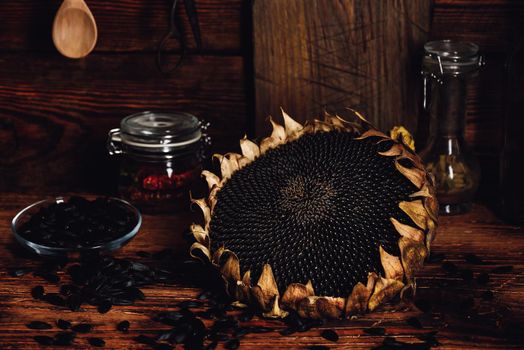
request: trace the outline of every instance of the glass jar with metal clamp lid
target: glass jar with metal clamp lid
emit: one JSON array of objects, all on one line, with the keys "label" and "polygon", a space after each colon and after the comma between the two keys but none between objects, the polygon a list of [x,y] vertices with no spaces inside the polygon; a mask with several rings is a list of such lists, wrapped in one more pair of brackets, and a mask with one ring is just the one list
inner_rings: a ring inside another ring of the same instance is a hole
[{"label": "glass jar with metal clamp lid", "polygon": [[109,132],[107,148],[111,155],[120,155],[120,165],[118,187],[120,196],[133,203],[145,212],[170,212],[189,208],[189,192],[191,187],[200,176],[206,149],[210,143],[210,139],[205,133],[207,126],[193,115],[185,113],[141,112],[127,117],[121,120],[120,127]]},{"label": "glass jar with metal clamp lid", "polygon": [[479,47],[473,43],[458,42],[449,40],[426,42],[422,66],[424,90],[423,110],[429,129],[425,148],[420,152],[428,170],[434,175],[437,189],[437,197],[439,201],[441,214],[453,215],[467,212],[470,208],[473,197],[478,187],[480,178],[480,170],[477,159],[468,146],[465,139],[466,95],[468,80],[477,74],[479,67],[483,65],[483,60],[479,53]]}]

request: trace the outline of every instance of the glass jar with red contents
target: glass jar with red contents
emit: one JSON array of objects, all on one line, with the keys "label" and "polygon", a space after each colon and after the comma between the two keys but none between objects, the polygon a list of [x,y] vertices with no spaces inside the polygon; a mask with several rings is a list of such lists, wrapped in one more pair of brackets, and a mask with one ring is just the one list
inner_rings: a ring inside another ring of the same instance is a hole
[{"label": "glass jar with red contents", "polygon": [[151,112],[147,111],[131,115],[121,120],[120,128],[110,130],[108,138],[108,150],[111,155],[120,155],[120,166],[118,188],[120,196],[138,206],[142,211],[152,213],[171,212],[189,208],[189,192],[200,176],[206,147],[209,143],[209,139],[205,133],[206,126],[197,118],[191,114],[183,113]]}]

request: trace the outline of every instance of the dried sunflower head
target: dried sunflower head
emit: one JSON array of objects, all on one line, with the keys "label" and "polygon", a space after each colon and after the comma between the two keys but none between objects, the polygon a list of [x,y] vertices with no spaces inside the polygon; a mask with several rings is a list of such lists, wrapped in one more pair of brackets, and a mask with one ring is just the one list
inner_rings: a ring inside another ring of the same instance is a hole
[{"label": "dried sunflower head", "polygon": [[414,274],[422,265],[435,234],[437,219],[437,203],[432,179],[411,147],[412,143],[403,128],[396,128],[391,137],[375,129],[358,114],[359,122],[348,122],[336,116],[326,115],[324,120],[316,120],[303,126],[283,112],[284,126],[271,121],[274,132],[257,144],[245,138],[240,141],[242,154],[215,155],[220,161],[221,177],[207,171],[202,172],[210,189],[208,198],[193,200],[203,212],[204,225],[192,224],[191,230],[196,241],[191,248],[192,256],[211,262],[221,273],[228,292],[239,304],[257,304],[267,317],[283,317],[291,308],[304,317],[333,318],[371,311],[408,288],[414,288]]}]

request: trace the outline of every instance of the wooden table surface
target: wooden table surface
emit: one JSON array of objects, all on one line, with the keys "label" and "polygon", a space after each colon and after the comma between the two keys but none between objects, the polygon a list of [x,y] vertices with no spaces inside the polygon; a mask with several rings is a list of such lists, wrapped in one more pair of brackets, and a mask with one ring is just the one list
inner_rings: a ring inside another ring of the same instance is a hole
[{"label": "wooden table surface", "polygon": [[[417,280],[418,287],[416,299],[419,306],[430,301],[431,310],[425,313],[408,304],[389,308],[352,320],[332,321],[306,332],[283,337],[277,331],[263,334],[248,334],[240,339],[240,349],[306,349],[313,345],[325,345],[332,349],[370,349],[383,343],[384,336],[372,336],[364,333],[363,328],[374,326],[385,327],[386,334],[404,342],[421,343],[416,336],[434,330],[441,349],[524,349],[524,229],[503,223],[484,207],[477,205],[471,213],[461,216],[441,218],[438,235],[433,247],[434,258],[445,256],[444,260],[427,263]],[[53,323],[60,318],[76,322],[85,321],[95,325],[94,331],[89,335],[79,334],[74,344],[79,349],[90,348],[86,341],[89,336],[102,337],[106,342],[105,349],[149,349],[131,339],[139,334],[154,335],[158,329],[167,327],[152,321],[151,317],[161,311],[175,310],[178,302],[196,297],[201,290],[189,286],[183,276],[183,264],[174,264],[173,270],[181,272],[179,280],[173,285],[158,285],[142,288],[147,298],[131,306],[115,306],[107,314],[100,314],[91,306],[86,306],[84,312],[75,312],[32,299],[30,288],[41,283],[49,291],[57,291],[58,287],[30,274],[12,278],[7,271],[14,266],[36,265],[36,262],[21,257],[21,251],[11,235],[10,222],[18,210],[40,198],[38,196],[7,194],[0,194],[0,349],[39,349],[32,337],[36,335],[54,335],[58,329],[37,331],[26,328],[25,324],[36,319]],[[167,247],[175,249],[183,261],[185,246],[181,235],[191,220],[191,213],[174,216],[145,216],[142,228],[136,238],[116,255],[135,259],[138,250],[157,252]],[[255,318],[247,325],[262,325],[278,329],[284,328],[282,322]],[[338,342],[325,341],[319,334],[327,328],[336,330],[340,338]],[[116,331],[115,324],[124,319],[131,321],[131,328],[128,334]],[[460,272],[450,273],[442,269],[442,263],[447,261],[454,263]],[[508,273],[492,273],[493,269],[502,265],[513,265],[513,271]],[[424,328],[419,330],[405,322],[411,317],[418,317]],[[467,263],[466,254],[474,254],[484,260],[482,264]],[[472,270],[474,279],[468,282],[462,279],[462,270]],[[486,285],[476,281],[481,272],[489,273],[489,281]],[[482,299],[483,292],[493,291],[493,300],[487,301]],[[44,349],[54,349],[45,345]]]}]

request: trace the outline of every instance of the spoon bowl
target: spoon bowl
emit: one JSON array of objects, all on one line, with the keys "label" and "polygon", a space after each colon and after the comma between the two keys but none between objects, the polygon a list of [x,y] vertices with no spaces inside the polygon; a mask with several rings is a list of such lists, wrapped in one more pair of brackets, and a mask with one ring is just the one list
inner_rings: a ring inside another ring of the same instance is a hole
[{"label": "spoon bowl", "polygon": [[69,58],[78,59],[86,56],[92,51],[96,44],[97,40],[97,28],[95,20],[91,12],[83,0],[64,0],[57,13],[54,20],[52,34],[54,45],[61,54]]}]

